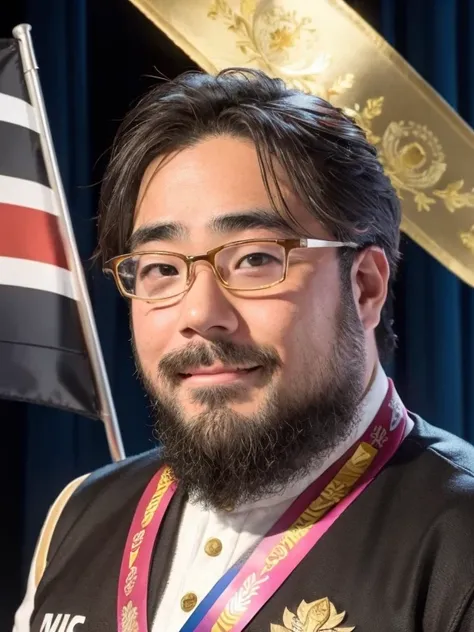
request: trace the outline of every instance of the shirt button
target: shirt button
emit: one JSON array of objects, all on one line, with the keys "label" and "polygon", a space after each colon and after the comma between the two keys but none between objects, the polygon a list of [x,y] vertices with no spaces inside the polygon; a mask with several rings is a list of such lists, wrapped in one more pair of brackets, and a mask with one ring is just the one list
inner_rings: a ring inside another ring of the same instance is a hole
[{"label": "shirt button", "polygon": [[215,538],[210,538],[206,543],[204,548],[207,555],[214,557],[218,556],[221,552],[223,547],[222,543],[219,539]]},{"label": "shirt button", "polygon": [[190,592],[190,593],[185,594],[181,600],[181,607],[184,612],[189,612],[194,609],[196,605],[198,600],[196,594]]}]

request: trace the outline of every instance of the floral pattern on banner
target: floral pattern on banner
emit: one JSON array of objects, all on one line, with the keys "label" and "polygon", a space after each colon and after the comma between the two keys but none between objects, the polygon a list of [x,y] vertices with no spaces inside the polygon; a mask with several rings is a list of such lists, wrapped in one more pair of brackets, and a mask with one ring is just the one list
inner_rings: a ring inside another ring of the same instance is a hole
[{"label": "floral pattern on banner", "polygon": [[[209,7],[208,18],[223,22],[235,37],[236,46],[246,57],[246,64],[255,65],[274,76],[281,76],[287,84],[298,89],[318,95],[330,101],[349,91],[354,86],[355,76],[351,73],[344,74],[331,81],[327,80],[326,74],[333,60],[329,53],[318,48],[318,34],[311,17],[303,16],[279,3],[270,1],[241,0],[239,10],[234,10],[226,0],[213,0]],[[344,107],[345,112],[354,119],[365,132],[369,141],[377,147],[382,164],[400,199],[410,195],[417,211],[421,213],[430,212],[438,200],[450,214],[464,208],[474,209],[474,188],[467,186],[462,178],[448,183],[442,188],[438,186],[447,169],[446,158],[439,139],[427,126],[415,121],[393,121],[383,130],[376,129],[376,120],[383,112],[384,96],[374,96],[362,104],[356,103],[351,107]],[[461,245],[474,253],[474,239],[471,229],[458,234]]]}]

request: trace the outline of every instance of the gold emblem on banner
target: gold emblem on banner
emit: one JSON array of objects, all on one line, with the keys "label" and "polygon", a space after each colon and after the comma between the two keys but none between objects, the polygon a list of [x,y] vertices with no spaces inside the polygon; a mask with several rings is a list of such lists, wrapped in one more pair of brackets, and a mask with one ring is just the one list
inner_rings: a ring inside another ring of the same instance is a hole
[{"label": "gold emblem on banner", "polygon": [[410,193],[418,211],[430,211],[432,205],[436,204],[436,198],[441,200],[446,210],[452,213],[461,208],[466,207],[474,208],[474,189],[464,191],[464,179],[448,183],[444,189],[435,189],[447,168],[446,158],[439,140],[429,128],[413,121],[403,121],[391,122],[380,137],[375,134],[371,122],[382,113],[384,96],[373,99],[369,99],[362,110],[358,104],[353,108],[344,108],[347,114],[353,117],[366,133],[368,140],[378,148],[378,155],[400,199],[404,200],[404,193]]},{"label": "gold emblem on banner", "polygon": [[307,604],[303,599],[298,608],[296,614],[294,614],[286,608],[283,615],[283,626],[274,624],[271,624],[271,632],[351,632],[357,628],[353,627],[340,627],[346,616],[346,612],[338,613],[333,603],[327,598],[323,598]]}]

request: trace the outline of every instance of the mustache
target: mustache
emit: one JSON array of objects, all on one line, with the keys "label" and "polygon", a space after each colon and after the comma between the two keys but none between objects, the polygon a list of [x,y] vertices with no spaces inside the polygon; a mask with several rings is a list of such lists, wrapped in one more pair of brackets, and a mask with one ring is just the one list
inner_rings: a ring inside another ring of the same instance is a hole
[{"label": "mustache", "polygon": [[257,347],[249,344],[239,344],[224,340],[218,340],[205,343],[193,343],[182,349],[166,354],[160,361],[158,365],[158,373],[160,377],[172,382],[180,381],[180,375],[189,373],[198,368],[211,366],[217,361],[230,366],[259,366],[269,374],[273,373],[282,366],[282,361],[276,349],[270,346],[261,346]]}]

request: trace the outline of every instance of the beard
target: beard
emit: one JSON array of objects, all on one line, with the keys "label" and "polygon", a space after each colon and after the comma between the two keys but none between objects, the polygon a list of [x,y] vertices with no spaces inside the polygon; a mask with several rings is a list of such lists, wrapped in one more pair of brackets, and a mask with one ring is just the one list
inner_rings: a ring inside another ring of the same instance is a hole
[{"label": "beard", "polygon": [[[364,332],[351,295],[342,300],[338,311],[333,349],[329,357],[323,360],[310,356],[303,340],[300,349],[301,369],[294,383],[283,383],[277,379],[282,363],[277,351],[271,347],[237,344],[225,339],[193,343],[185,349],[165,355],[158,365],[158,382],[145,376],[134,348],[135,358],[140,376],[151,399],[156,420],[155,435],[162,447],[163,460],[172,468],[179,483],[194,501],[219,510],[231,508],[281,491],[288,485],[302,478],[325,460],[328,456],[351,432],[359,422],[359,409],[364,390],[365,360]],[[184,374],[200,366],[210,366],[217,361],[232,366],[260,366],[260,387],[267,391],[263,402],[254,414],[246,415],[233,410],[229,403],[248,400],[249,395],[241,385],[221,385],[192,389],[191,398],[205,409],[196,415],[186,415],[173,393]]]}]

